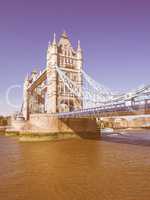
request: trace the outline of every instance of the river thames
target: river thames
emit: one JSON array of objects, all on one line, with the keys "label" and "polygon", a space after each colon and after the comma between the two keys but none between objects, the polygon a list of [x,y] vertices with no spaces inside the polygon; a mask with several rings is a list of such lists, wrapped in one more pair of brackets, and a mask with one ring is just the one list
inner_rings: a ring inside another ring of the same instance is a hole
[{"label": "river thames", "polygon": [[123,143],[119,142],[103,140],[84,140],[76,139],[52,142],[20,143],[17,138],[15,138],[0,136],[0,200],[25,200],[29,199],[34,200],[150,200],[150,146],[142,143],[136,144],[131,144],[127,142]]}]

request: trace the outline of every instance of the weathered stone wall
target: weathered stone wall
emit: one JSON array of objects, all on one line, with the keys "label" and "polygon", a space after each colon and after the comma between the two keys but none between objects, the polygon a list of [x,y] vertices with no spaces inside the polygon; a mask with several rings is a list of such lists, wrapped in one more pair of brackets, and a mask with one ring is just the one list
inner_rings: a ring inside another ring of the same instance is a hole
[{"label": "weathered stone wall", "polygon": [[23,120],[22,121],[20,120],[21,121],[17,120],[11,120],[11,128],[8,130],[12,131],[10,130],[18,131],[22,130],[26,124],[27,122]]},{"label": "weathered stone wall", "polygon": [[74,118],[64,119],[60,119],[49,114],[34,114],[30,115],[30,119],[29,122],[31,127],[29,128],[35,131],[50,132],[72,132],[77,133],[90,132],[92,133],[97,132],[97,127],[96,120],[94,120],[86,118]]}]

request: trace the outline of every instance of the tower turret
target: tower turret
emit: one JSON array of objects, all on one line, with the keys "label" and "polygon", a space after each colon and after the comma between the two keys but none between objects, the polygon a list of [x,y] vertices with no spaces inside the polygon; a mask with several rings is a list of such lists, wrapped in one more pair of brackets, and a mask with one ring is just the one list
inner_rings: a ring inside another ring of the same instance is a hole
[{"label": "tower turret", "polygon": [[77,52],[81,52],[82,53],[81,45],[80,44],[80,40],[78,40],[77,51]]},{"label": "tower turret", "polygon": [[33,83],[36,79],[38,74],[36,70],[37,69],[34,69],[31,74],[31,79]]},{"label": "tower turret", "polygon": [[77,63],[76,67],[79,69],[82,69],[83,63],[83,58],[82,51],[80,43],[80,42],[78,39],[77,52],[76,50]]},{"label": "tower turret", "polygon": [[50,113],[54,113],[56,112],[57,96],[56,92],[57,88],[57,73],[55,67],[55,65],[58,65],[58,50],[56,38],[56,34],[54,32],[54,35],[53,40],[51,46],[49,43],[47,54],[47,96],[48,100],[47,107],[47,112]]},{"label": "tower turret", "polygon": [[49,42],[47,53],[47,67],[54,67],[52,66],[57,65],[57,55],[58,51],[56,39],[56,35],[54,32],[54,35],[53,40],[51,45]]},{"label": "tower turret", "polygon": [[29,116],[28,109],[28,91],[27,91],[29,84],[29,76],[27,73],[27,76],[25,78],[23,88],[23,103],[22,112],[23,116],[25,119],[26,121],[28,118],[28,114]]}]

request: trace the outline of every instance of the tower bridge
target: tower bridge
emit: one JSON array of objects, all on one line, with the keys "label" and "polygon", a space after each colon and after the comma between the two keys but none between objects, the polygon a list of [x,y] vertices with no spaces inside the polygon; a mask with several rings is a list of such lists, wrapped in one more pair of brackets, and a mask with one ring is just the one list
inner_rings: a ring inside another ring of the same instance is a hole
[{"label": "tower bridge", "polygon": [[[38,73],[37,71],[33,71],[30,76],[27,75],[24,82],[23,99],[23,104],[21,112],[26,122],[32,126],[36,125],[36,129],[47,130],[54,132],[62,130],[60,127],[60,122],[67,120],[67,127],[73,123],[73,126],[83,126],[82,132],[89,123],[91,125],[90,132],[95,125],[95,122],[91,124],[91,120],[97,118],[115,116],[133,115],[146,114],[150,114],[150,85],[141,87],[126,93],[117,93],[112,91],[107,87],[97,82],[84,71],[83,66],[83,52],[79,40],[75,49],[73,47],[65,31],[63,32],[58,41],[56,37],[55,33],[52,41],[48,45],[46,60],[46,66],[44,70]],[[67,129],[63,127],[65,132]]]}]

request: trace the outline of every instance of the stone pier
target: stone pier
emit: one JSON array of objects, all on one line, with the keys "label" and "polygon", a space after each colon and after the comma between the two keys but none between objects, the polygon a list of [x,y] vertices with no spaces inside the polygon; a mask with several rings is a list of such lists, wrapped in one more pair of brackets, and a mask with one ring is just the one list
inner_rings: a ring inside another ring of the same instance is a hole
[{"label": "stone pier", "polygon": [[27,121],[25,126],[20,131],[21,140],[24,141],[36,140],[37,138],[42,140],[45,138],[43,137],[50,139],[57,139],[76,138],[83,138],[96,139],[100,138],[100,132],[98,131],[98,127],[95,119],[83,118],[74,118],[60,119],[56,116],[54,116],[50,114],[31,114],[30,117],[29,121]]}]

